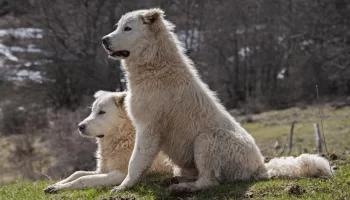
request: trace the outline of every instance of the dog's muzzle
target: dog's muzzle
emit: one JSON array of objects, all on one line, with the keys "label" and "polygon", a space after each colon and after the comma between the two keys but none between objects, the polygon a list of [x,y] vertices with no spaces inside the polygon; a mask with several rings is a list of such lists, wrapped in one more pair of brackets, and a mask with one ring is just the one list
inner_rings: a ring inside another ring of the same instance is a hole
[{"label": "dog's muzzle", "polygon": [[108,52],[109,56],[113,58],[119,57],[123,57],[125,58],[129,56],[130,55],[130,51],[125,50],[115,51],[110,47],[110,37],[106,36],[102,38],[102,42],[103,46]]}]

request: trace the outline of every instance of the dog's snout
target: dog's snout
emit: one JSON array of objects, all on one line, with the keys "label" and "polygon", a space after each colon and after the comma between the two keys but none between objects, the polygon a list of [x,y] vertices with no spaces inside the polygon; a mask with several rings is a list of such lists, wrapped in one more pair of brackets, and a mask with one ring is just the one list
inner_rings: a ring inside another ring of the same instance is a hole
[{"label": "dog's snout", "polygon": [[106,36],[102,38],[102,42],[105,47],[108,47],[109,45],[110,38],[107,36]]},{"label": "dog's snout", "polygon": [[79,124],[78,127],[79,131],[81,131],[81,132],[85,130],[86,126],[87,125],[81,124]]}]

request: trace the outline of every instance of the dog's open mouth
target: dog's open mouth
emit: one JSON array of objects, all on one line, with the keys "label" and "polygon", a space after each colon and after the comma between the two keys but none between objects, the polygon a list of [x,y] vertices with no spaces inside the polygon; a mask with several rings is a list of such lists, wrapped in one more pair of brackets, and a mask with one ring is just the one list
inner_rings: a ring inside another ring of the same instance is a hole
[{"label": "dog's open mouth", "polygon": [[98,135],[95,137],[102,138],[105,136],[103,135]]},{"label": "dog's open mouth", "polygon": [[109,56],[110,55],[112,57],[125,57],[125,58],[129,56],[130,54],[130,52],[125,50],[121,50],[123,51],[118,51],[110,52]]}]

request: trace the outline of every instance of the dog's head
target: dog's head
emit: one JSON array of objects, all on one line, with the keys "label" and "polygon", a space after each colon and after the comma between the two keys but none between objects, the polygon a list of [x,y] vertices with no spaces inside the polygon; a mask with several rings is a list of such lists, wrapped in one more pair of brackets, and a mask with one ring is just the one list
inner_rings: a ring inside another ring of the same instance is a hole
[{"label": "dog's head", "polygon": [[136,58],[140,57],[154,41],[158,33],[164,29],[172,27],[169,22],[163,19],[164,13],[161,9],[140,10],[127,13],[120,18],[119,22],[115,26],[115,30],[102,38],[103,47],[105,48],[109,55],[109,57],[117,60],[121,59],[125,59],[133,57]]},{"label": "dog's head", "polygon": [[118,129],[124,126],[128,118],[125,108],[124,100],[126,96],[126,92],[117,92],[97,91],[94,96],[96,99],[92,105],[91,114],[78,125],[79,131],[82,136],[91,138],[96,137],[101,138],[105,136],[111,135],[116,133]]}]

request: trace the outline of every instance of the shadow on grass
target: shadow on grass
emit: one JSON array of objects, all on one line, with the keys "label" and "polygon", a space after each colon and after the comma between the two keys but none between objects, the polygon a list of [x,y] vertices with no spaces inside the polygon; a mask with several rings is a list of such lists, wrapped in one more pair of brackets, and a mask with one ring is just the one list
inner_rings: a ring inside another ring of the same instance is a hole
[{"label": "shadow on grass", "polygon": [[246,194],[250,187],[256,183],[256,181],[239,181],[231,183],[222,184],[211,188],[193,193],[185,193],[177,195],[170,195],[166,190],[171,183],[170,178],[157,174],[149,175],[142,180],[134,189],[115,196],[114,195],[106,199],[113,200],[118,200],[125,199],[123,200],[142,199],[242,199],[248,197]]}]

